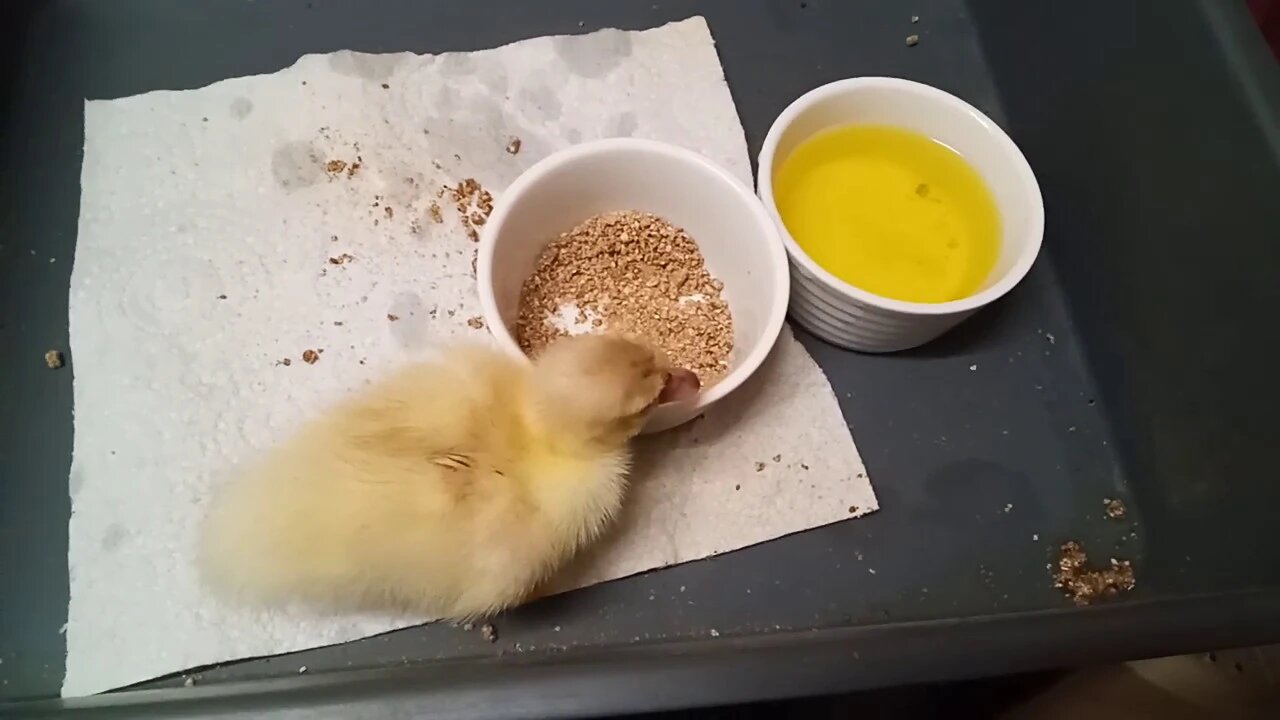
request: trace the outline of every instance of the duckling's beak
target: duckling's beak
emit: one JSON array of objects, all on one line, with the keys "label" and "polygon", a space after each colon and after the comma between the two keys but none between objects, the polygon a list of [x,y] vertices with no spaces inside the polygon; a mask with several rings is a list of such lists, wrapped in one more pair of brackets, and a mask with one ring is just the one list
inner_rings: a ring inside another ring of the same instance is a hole
[{"label": "duckling's beak", "polygon": [[694,372],[681,368],[669,371],[664,387],[656,400],[656,404],[663,404],[690,400],[697,396],[700,389],[700,380]]}]

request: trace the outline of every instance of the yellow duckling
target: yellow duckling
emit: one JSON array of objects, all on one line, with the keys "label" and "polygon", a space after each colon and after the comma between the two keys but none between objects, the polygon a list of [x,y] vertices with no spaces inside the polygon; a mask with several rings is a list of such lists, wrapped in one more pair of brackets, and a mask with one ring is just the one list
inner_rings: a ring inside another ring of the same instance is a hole
[{"label": "yellow duckling", "polygon": [[484,347],[454,348],[435,361],[408,367],[310,423],[245,474],[220,489],[203,530],[200,562],[209,582],[223,594],[244,601],[274,604],[297,602],[332,610],[401,609],[458,620],[482,617],[519,603],[579,549],[599,535],[622,504],[630,458],[628,441],[639,432],[650,408],[696,395],[699,385],[694,373],[670,367],[663,353],[622,337],[588,335],[558,340],[531,364]]}]

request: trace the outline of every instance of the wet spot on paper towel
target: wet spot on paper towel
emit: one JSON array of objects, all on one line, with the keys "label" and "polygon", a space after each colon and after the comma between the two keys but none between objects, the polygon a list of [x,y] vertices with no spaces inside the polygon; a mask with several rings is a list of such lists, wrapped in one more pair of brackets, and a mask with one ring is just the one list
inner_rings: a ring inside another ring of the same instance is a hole
[{"label": "wet spot on paper towel", "polygon": [[69,496],[74,497],[83,485],[84,481],[84,474],[81,468],[73,466],[69,474],[68,489]]},{"label": "wet spot on paper towel", "polygon": [[547,122],[556,120],[561,117],[563,108],[557,92],[548,86],[542,84],[523,88],[518,92],[519,104],[524,110],[524,115],[527,119],[539,122]]},{"label": "wet spot on paper towel", "polygon": [[505,95],[508,89],[508,82],[506,72],[489,72],[482,74],[476,78],[489,94],[496,96]]},{"label": "wet spot on paper towel", "polygon": [[248,98],[242,97],[237,97],[231,101],[229,108],[229,112],[236,120],[243,120],[253,111],[254,105]]},{"label": "wet spot on paper towel", "polygon": [[571,72],[589,78],[599,78],[604,77],[617,67],[621,62],[632,54],[632,41],[630,35],[622,31],[614,29],[609,29],[583,36],[562,36],[551,39],[557,54]]},{"label": "wet spot on paper towel", "polygon": [[305,141],[290,141],[277,147],[272,154],[271,167],[273,176],[278,184],[287,191],[314,185],[326,177],[325,168],[314,145]]},{"label": "wet spot on paper towel", "polygon": [[473,133],[475,128],[482,128],[492,131],[496,134],[504,136],[503,128],[511,124],[505,115],[502,105],[492,97],[486,96],[477,96],[468,99],[460,110],[462,114],[475,121],[471,126]]},{"label": "wet spot on paper towel", "polygon": [[[452,85],[446,84],[439,89],[431,103],[436,114],[446,116],[454,111],[457,107],[459,98],[458,93]],[[427,134],[431,134],[430,129]]]},{"label": "wet spot on paper towel", "polygon": [[372,81],[382,81],[388,79],[399,65],[410,53],[382,54],[371,54],[348,51],[335,53],[329,57],[330,68],[339,73]]},{"label": "wet spot on paper towel", "polygon": [[101,540],[101,546],[102,550],[109,552],[115,551],[124,541],[129,535],[129,531],[122,525],[118,523],[112,523],[105,531]]},{"label": "wet spot on paper towel", "polygon": [[461,76],[470,75],[475,72],[476,62],[469,54],[461,53],[446,53],[436,57],[438,65],[441,72],[446,75]]},{"label": "wet spot on paper towel", "polygon": [[421,297],[415,293],[403,292],[396,295],[387,311],[387,316],[398,318],[395,322],[388,323],[389,331],[398,345],[406,350],[418,350],[428,345],[431,337],[428,314]]},{"label": "wet spot on paper towel", "polygon": [[[226,285],[216,268],[208,258],[186,255],[166,258],[155,254],[137,262],[120,298],[120,312],[139,329],[159,335],[166,335],[183,324],[191,321],[193,314],[208,314],[212,309],[206,298],[218,294]],[[186,350],[171,345],[172,361],[185,361]],[[190,307],[194,301],[199,307]]]},{"label": "wet spot on paper towel", "polygon": [[627,112],[617,118],[614,130],[615,137],[632,137],[638,128],[638,123],[636,115],[631,112]]},{"label": "wet spot on paper towel", "polygon": [[[435,111],[423,119],[422,134],[431,155],[450,164],[454,173],[461,173],[460,162],[449,162],[459,148],[465,148],[467,166],[486,169],[481,179],[485,185],[504,187],[512,182],[525,168],[556,149],[534,129],[523,124],[523,117],[510,114],[494,97],[464,93],[445,85],[427,102]],[[506,150],[512,137],[522,138],[520,155],[513,156]],[[465,176],[459,175],[448,182]]]}]

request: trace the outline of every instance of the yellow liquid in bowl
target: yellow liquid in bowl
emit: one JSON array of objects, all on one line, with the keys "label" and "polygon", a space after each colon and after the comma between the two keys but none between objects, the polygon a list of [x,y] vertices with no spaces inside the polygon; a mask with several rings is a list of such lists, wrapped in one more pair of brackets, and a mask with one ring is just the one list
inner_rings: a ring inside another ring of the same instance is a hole
[{"label": "yellow liquid in bowl", "polygon": [[887,298],[922,303],[940,303],[968,297],[981,288],[998,259],[1000,247],[1000,218],[993,197],[979,174],[956,151],[922,134],[887,126],[852,125],[825,130],[802,143],[774,172],[774,199],[785,226],[798,245],[820,266],[851,285]]}]

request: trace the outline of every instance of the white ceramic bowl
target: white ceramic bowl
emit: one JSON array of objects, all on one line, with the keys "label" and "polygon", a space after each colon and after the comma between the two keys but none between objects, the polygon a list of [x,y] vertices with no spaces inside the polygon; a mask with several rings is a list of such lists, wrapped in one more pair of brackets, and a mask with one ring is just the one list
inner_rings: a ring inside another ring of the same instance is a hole
[{"label": "white ceramic bowl", "polygon": [[[818,336],[842,347],[869,352],[890,352],[915,347],[935,338],[981,308],[1004,295],[1026,275],[1037,255],[1043,238],[1044,212],[1040,189],[1028,163],[1013,141],[988,117],[961,99],[930,86],[898,78],[862,77],[833,82],[806,93],[789,105],[770,128],[759,157],[759,195],[781,233],[790,261],[793,280],[790,303],[791,317]],[[955,149],[979,172],[992,192],[1001,217],[1001,249],[996,264],[977,294],[945,303],[915,303],[886,298],[848,284],[819,266],[795,242],[779,216],[772,191],[774,172],[801,143],[822,130],[847,124],[891,125],[925,134]]]},{"label": "white ceramic bowl", "polygon": [[774,223],[748,187],[713,162],[689,150],[655,141],[619,138],[581,144],[553,154],[526,170],[501,196],[481,233],[476,280],[485,319],[500,345],[511,354],[524,357],[513,335],[521,286],[534,269],[536,259],[547,242],[594,215],[608,211],[637,210],[654,213],[685,229],[700,247],[711,275],[724,282],[724,295],[733,316],[735,345],[728,374],[692,401],[661,406],[651,415],[644,432],[660,431],[688,421],[741,385],[763,362],[776,341],[786,313],[789,285],[786,254]]}]

